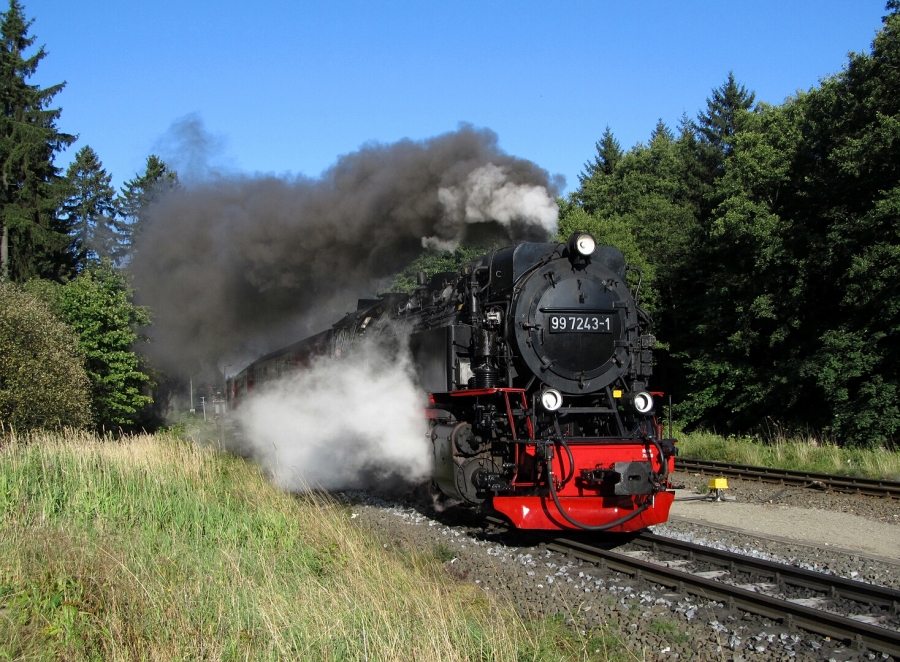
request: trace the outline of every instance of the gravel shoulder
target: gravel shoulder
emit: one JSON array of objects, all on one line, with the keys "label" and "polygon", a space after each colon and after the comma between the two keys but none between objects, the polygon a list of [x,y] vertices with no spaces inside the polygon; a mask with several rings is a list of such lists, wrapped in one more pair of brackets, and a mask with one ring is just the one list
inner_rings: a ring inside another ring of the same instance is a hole
[{"label": "gravel shoulder", "polygon": [[900,560],[900,503],[895,500],[817,492],[808,489],[775,487],[750,481],[730,479],[724,502],[698,498],[697,489],[708,484],[709,476],[678,473],[673,476],[673,484],[686,486],[676,491],[676,498],[671,511],[671,515],[705,523],[740,529],[748,535],[776,536],[814,545],[839,548]]},{"label": "gravel shoulder", "polygon": [[900,560],[900,526],[885,526],[877,522],[849,513],[810,509],[780,504],[752,504],[728,501],[717,502],[679,499],[695,496],[690,490],[678,490],[671,514],[695,521],[715,526],[720,525],[742,530],[747,535],[777,536],[815,545],[831,546]]}]

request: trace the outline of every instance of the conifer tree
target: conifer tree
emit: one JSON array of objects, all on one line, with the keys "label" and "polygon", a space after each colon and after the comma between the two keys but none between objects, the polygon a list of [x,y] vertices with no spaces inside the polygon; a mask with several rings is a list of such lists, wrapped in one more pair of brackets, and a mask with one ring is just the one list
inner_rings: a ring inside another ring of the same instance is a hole
[{"label": "conifer tree", "polygon": [[662,119],[659,119],[654,129],[651,134],[651,143],[659,139],[669,142],[674,141],[674,135]]},{"label": "conifer tree", "polygon": [[123,220],[119,227],[122,237],[122,242],[117,257],[121,260],[131,258],[147,220],[146,212],[150,205],[172,190],[177,189],[179,185],[177,173],[169,169],[168,165],[156,155],[149,155],[144,173],[125,183],[117,200],[118,207]]},{"label": "conifer tree", "polygon": [[755,98],[755,94],[736,82],[733,72],[729,72],[726,82],[721,86],[712,90],[712,97],[707,99],[707,110],[698,114],[698,121],[694,126],[701,138],[717,153],[723,157],[728,156],[733,148],[733,139],[743,126],[745,113],[751,111]]},{"label": "conifer tree", "polygon": [[57,131],[56,124],[61,110],[48,108],[54,97],[65,87],[63,83],[44,88],[27,82],[46,55],[43,46],[27,58],[24,52],[34,44],[36,38],[28,35],[32,21],[26,20],[19,0],[10,0],[8,11],[0,13],[0,279],[23,281],[36,276],[57,278],[72,270],[71,245],[66,226],[56,214],[61,193],[59,170],[53,165],[54,155],[74,141],[75,137]]},{"label": "conifer tree", "polygon": [[111,184],[111,177],[103,167],[97,155],[91,147],[85,146],[77,153],[66,174],[69,194],[62,206],[63,211],[75,239],[76,262],[79,271],[103,258],[109,258],[117,254],[120,240],[115,199],[115,190]]},{"label": "conifer tree", "polygon": [[593,161],[586,162],[584,173],[579,174],[579,180],[581,183],[597,174],[610,175],[624,156],[620,143],[616,140],[608,124],[601,139],[596,144],[597,153]]}]

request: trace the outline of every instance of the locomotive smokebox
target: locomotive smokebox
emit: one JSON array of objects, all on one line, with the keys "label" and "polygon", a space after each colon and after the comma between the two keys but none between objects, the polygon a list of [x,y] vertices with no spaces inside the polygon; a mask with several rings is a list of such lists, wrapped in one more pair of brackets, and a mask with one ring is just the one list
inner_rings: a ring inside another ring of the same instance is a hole
[{"label": "locomotive smokebox", "polygon": [[[514,334],[519,354],[529,369],[546,384],[568,394],[587,394],[603,389],[613,383],[629,369],[633,350],[638,340],[638,324],[636,307],[625,282],[625,262],[621,252],[611,247],[595,247],[591,235],[573,235],[569,242],[573,247],[570,256],[576,255],[578,259],[552,261],[537,267],[524,277],[512,313],[515,325]],[[590,255],[589,260],[579,248]]]}]

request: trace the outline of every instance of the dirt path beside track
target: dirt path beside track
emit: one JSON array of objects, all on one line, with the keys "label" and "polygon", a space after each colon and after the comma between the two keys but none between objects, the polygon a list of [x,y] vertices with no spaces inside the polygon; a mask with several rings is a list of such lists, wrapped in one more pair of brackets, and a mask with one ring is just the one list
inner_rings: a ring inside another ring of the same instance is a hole
[{"label": "dirt path beside track", "polygon": [[[675,483],[687,483],[686,488],[677,490],[671,514],[694,521],[744,530],[750,535],[776,536],[827,548],[841,548],[900,560],[900,502],[868,497],[834,496],[835,503],[843,506],[824,509],[825,503],[814,503],[828,497],[807,490],[805,494],[797,488],[786,489],[730,479],[725,501],[699,500],[695,488],[708,482],[708,477],[677,475]],[[801,507],[792,503],[805,503],[813,500],[813,507]]]}]

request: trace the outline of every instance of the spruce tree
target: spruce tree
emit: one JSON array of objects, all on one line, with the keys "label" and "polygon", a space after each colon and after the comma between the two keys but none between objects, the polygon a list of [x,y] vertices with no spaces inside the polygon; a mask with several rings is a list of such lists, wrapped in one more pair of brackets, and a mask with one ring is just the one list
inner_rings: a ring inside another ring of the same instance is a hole
[{"label": "spruce tree", "polygon": [[177,173],[169,169],[168,165],[156,155],[149,155],[144,174],[126,182],[117,200],[118,207],[123,221],[119,226],[122,242],[116,257],[121,261],[130,259],[147,222],[147,210],[151,204],[179,186]]},{"label": "spruce tree", "polygon": [[651,134],[651,144],[657,140],[662,140],[666,142],[671,142],[675,140],[674,135],[661,118],[660,118]]},{"label": "spruce tree", "polygon": [[64,83],[45,88],[27,83],[46,54],[43,46],[28,58],[23,53],[34,44],[36,38],[28,35],[32,21],[26,20],[18,0],[10,0],[8,11],[0,13],[0,137],[0,263],[0,279],[23,281],[34,276],[60,278],[73,268],[70,239],[64,222],[56,214],[61,193],[59,170],[53,164],[53,156],[76,139],[72,136],[59,132],[56,126],[61,110],[48,108],[53,98],[64,88]]},{"label": "spruce tree", "polygon": [[721,86],[712,90],[712,97],[707,99],[707,110],[698,114],[698,122],[693,125],[703,141],[722,157],[728,156],[732,152],[734,136],[743,128],[745,114],[752,109],[756,94],[736,82],[733,72],[729,72],[726,82]]},{"label": "spruce tree", "polygon": [[620,143],[616,140],[608,124],[601,139],[596,144],[597,153],[593,161],[586,162],[584,173],[579,174],[579,180],[581,183],[597,174],[610,175],[624,156]]},{"label": "spruce tree", "polygon": [[76,155],[66,174],[69,193],[62,208],[75,240],[76,260],[79,271],[103,258],[109,258],[118,254],[120,239],[115,200],[115,190],[111,184],[111,177],[103,167],[97,155],[91,147],[85,145]]}]

